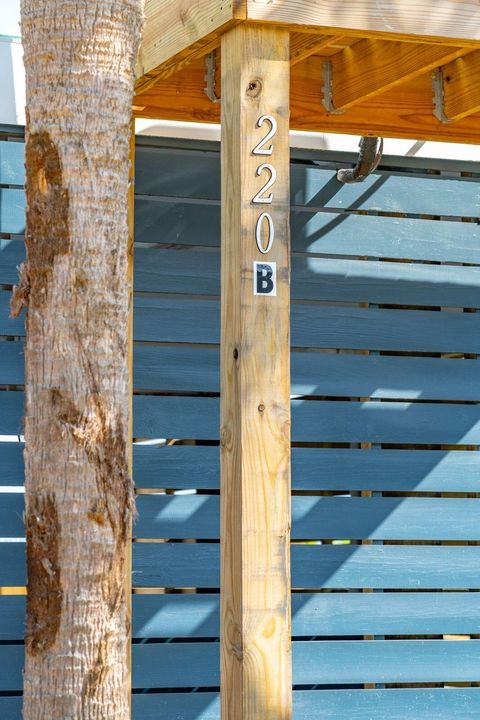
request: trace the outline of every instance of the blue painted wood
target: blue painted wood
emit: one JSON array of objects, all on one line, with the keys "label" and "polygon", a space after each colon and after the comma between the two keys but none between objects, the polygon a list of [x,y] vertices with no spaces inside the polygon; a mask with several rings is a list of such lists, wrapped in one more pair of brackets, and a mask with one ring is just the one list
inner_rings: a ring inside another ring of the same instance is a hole
[{"label": "blue painted wood", "polygon": [[446,592],[400,593],[292,593],[292,635],[297,636],[409,635],[477,634],[480,627],[480,593],[463,592],[455,593]]},{"label": "blue painted wood", "polygon": [[[406,305],[468,307],[478,307],[480,294],[480,268],[449,266],[321,258],[293,255],[292,260],[292,283],[291,294],[293,299],[382,303]],[[135,248],[135,287],[138,291],[216,295],[220,294],[220,255],[211,251],[192,251],[166,250],[154,246]]]},{"label": "blue painted wood", "polygon": [[199,202],[194,204],[172,201],[167,198],[161,202],[155,199],[137,195],[135,199],[135,242],[152,243],[160,243],[168,245],[177,244],[183,245],[220,247],[220,204],[219,200],[215,205]]},{"label": "blue painted wood", "polygon": [[[293,400],[291,404],[292,412],[292,440],[314,442],[359,442],[421,444],[480,444],[480,405],[443,405],[424,403],[404,403],[313,401]],[[152,438],[179,438],[218,439],[219,417],[219,402],[217,398],[142,396],[135,396],[134,401],[134,432],[137,437]]]},{"label": "blue painted wood", "polygon": [[[456,222],[398,217],[357,215],[349,213],[301,212],[293,210],[291,214],[292,251],[378,258],[402,258],[416,260],[433,260],[445,262],[457,262],[480,263],[480,228],[477,223]],[[182,237],[188,238],[186,233]]]},{"label": "blue painted wood", "polygon": [[15,189],[0,188],[0,233],[23,234],[25,229],[25,195],[23,190]]},{"label": "blue painted wood", "polygon": [[2,538],[23,538],[25,534],[24,529],[23,517],[24,507],[24,497],[23,493],[0,493],[0,534]]},{"label": "blue painted wood", "polygon": [[[425,593],[292,593],[292,635],[297,637],[320,636],[480,634],[480,593],[465,592]],[[201,594],[137,595],[133,595],[132,636],[136,639],[167,638],[219,638],[219,609],[220,599],[218,594]],[[0,600],[0,640],[5,642],[23,640],[26,597],[22,596],[2,596]]]},{"label": "blue painted wood", "polygon": [[[407,546],[311,545],[293,544],[291,549],[292,561],[292,587],[318,589],[322,588],[341,589],[370,587],[376,589],[479,589],[480,585],[478,570],[480,559],[480,546]],[[133,582],[136,587],[180,587],[219,588],[219,543],[213,543],[144,543],[138,542],[133,544]]]},{"label": "blue painted wood", "polygon": [[[444,689],[341,690],[293,691],[293,720],[338,720],[345,715],[351,720],[394,720],[405,720],[406,716],[420,720],[476,720],[480,712],[480,690],[476,688]],[[134,694],[132,698],[133,720],[157,720],[161,717],[166,717],[170,720],[220,720],[220,700],[218,692],[174,693],[167,692],[148,694]],[[0,716],[11,720],[21,720],[21,697],[0,697]]]},{"label": "blue painted wood", "polygon": [[293,400],[291,404],[292,412],[292,439],[300,441],[333,442],[371,442],[375,443],[480,444],[480,405],[448,405],[442,404],[391,402],[386,403],[373,401],[364,403],[360,402],[309,401]]},{"label": "blue painted wood", "polygon": [[0,141],[0,184],[23,185],[25,176],[24,159],[24,143],[12,141]]},{"label": "blue painted wood", "polygon": [[[344,717],[353,720],[430,720],[473,720],[478,717],[480,710],[480,691],[476,688],[450,689],[405,689],[383,690],[352,690],[298,691],[293,693],[293,720],[339,720]],[[219,720],[219,716],[212,716],[211,720]]]},{"label": "blue painted wood", "polygon": [[22,720],[22,700],[21,696],[0,696],[0,717],[10,720]]},{"label": "blue painted wood", "polygon": [[[480,712],[480,690],[476,688],[448,689],[343,690],[293,691],[293,720],[336,720],[347,717],[351,720],[383,720],[387,717],[391,720],[404,720],[408,717],[417,720],[477,720]],[[220,720],[220,700],[219,693],[203,692],[199,693],[171,693],[137,694],[133,696],[133,720],[156,720],[160,717],[167,717],[173,720]]]},{"label": "blue painted wood", "polygon": [[381,683],[450,682],[474,681],[480,675],[480,641],[401,640],[397,641],[355,641],[297,642],[293,644],[293,684],[308,684],[312,683],[331,684]]},{"label": "blue painted wood", "polygon": [[[351,307],[328,307],[293,303],[291,324],[292,346],[299,347],[363,349],[420,352],[456,352],[475,353],[480,352],[480,315],[476,314],[378,309]],[[190,300],[170,298],[138,297],[136,301],[134,334],[136,340],[172,342],[219,343],[219,306],[217,300]]]},{"label": "blue painted wood", "polygon": [[[376,309],[369,309],[354,307],[326,307],[299,303],[292,306],[292,346],[302,347],[335,348],[432,352],[451,352],[480,353],[480,314]],[[219,343],[219,305],[218,300],[172,298],[168,297],[142,297],[136,297],[134,317],[134,336],[136,340],[170,342]],[[10,292],[0,292],[0,334],[14,336],[24,336],[24,318],[9,319],[9,306]]]},{"label": "blue painted wood", "polygon": [[355,209],[374,211],[451,216],[477,217],[480,204],[480,185],[477,179],[463,178],[452,178],[437,176],[396,175],[380,172],[372,174],[360,184],[344,184],[336,179],[336,171],[293,163],[291,167],[291,205],[307,205],[348,210]]},{"label": "blue painted wood", "polygon": [[[360,641],[295,641],[292,648],[294,684],[330,684],[334,685],[376,682],[467,682],[476,680],[480,672],[480,640],[460,641],[426,640]],[[219,644],[215,643],[167,643],[134,645],[132,655],[132,680],[134,688],[198,687],[219,685]]]},{"label": "blue painted wood", "polygon": [[[165,693],[143,694],[139,693],[132,696],[132,720],[158,720],[163,717],[169,720],[220,720],[220,699],[219,692],[208,692],[182,693],[169,692]],[[21,720],[20,716],[14,720]],[[303,720],[302,717],[296,720]]]},{"label": "blue painted wood", "polygon": [[[24,385],[24,344],[20,341],[9,341],[0,343],[0,381],[2,385]],[[0,473],[2,468],[0,464]]]},{"label": "blue painted wood", "polygon": [[133,475],[136,486],[140,488],[193,488],[214,489],[219,488],[219,448],[210,446],[188,446],[154,447],[133,445]]},{"label": "blue painted wood", "polygon": [[[0,586],[25,586],[26,582],[26,572],[25,568],[26,564],[25,547],[25,542],[0,542]],[[0,680],[0,688],[5,689],[2,684]]]},{"label": "blue painted wood", "polygon": [[15,284],[18,280],[18,266],[25,260],[25,246],[23,241],[18,239],[0,239],[0,284]]},{"label": "blue painted wood", "polygon": [[[338,354],[303,352],[291,352],[291,395],[306,395],[385,398],[390,399],[454,400],[480,400],[480,363],[476,360],[460,360],[422,357]],[[219,392],[219,348],[211,348],[147,345],[135,344],[134,349],[134,385],[136,390],[197,391]],[[0,378],[20,378],[24,367],[19,365],[18,352],[11,348],[9,357],[4,361],[0,354]],[[4,382],[16,382],[9,379]]]},{"label": "blue painted wood", "polygon": [[[294,490],[356,490],[439,492],[480,492],[480,452],[434,451],[384,450],[372,452],[363,450],[348,449],[292,448],[292,486]],[[134,446],[134,479],[138,487],[183,489],[188,488],[219,489],[219,451],[217,447],[205,446],[180,446],[162,447]]]},{"label": "blue painted wood", "polygon": [[181,150],[165,148],[141,147],[137,146],[135,160],[135,190],[137,194],[158,195],[163,195],[217,199],[220,197],[220,153],[216,152],[199,153],[198,151]]},{"label": "blue painted wood", "polygon": [[[395,258],[452,262],[480,263],[480,229],[477,223],[354,214],[347,212],[339,213],[319,211],[303,207],[302,211],[292,209],[290,220],[292,251],[339,255]],[[135,238],[139,242],[215,247],[220,247],[220,204],[215,205],[198,203],[173,202],[165,198],[163,202],[138,198],[135,202]]]},{"label": "blue painted wood", "polygon": [[421,357],[311,353],[312,352],[292,352],[291,357],[291,395],[314,395],[338,397],[365,397],[393,399],[450,400],[471,400],[478,401],[480,397],[480,363],[476,360],[458,360]]},{"label": "blue painted wood", "polygon": [[[417,404],[403,403],[312,401],[292,400],[292,441],[332,442],[353,442],[437,444],[480,444],[480,405],[441,405],[425,403]],[[134,434],[136,438],[218,439],[219,417],[219,398],[160,396],[134,396]],[[1,391],[0,396],[0,434],[14,435],[22,432],[23,402],[23,393],[18,391]]]},{"label": "blue painted wood", "polygon": [[[480,203],[480,188],[478,180],[469,178],[449,178],[439,176],[394,175],[380,171],[368,177],[361,185],[346,185],[336,180],[336,171],[316,165],[293,162],[290,168],[292,204],[334,208],[441,215],[477,217]],[[195,198],[218,199],[220,195],[220,159],[218,153],[203,153],[162,148],[137,147],[136,156],[136,190],[137,194],[177,196]]]},{"label": "blue painted wood", "polygon": [[23,645],[0,645],[0,688],[3,692],[8,691],[22,691],[22,672],[24,657],[24,649]]},{"label": "blue painted wood", "polygon": [[[480,540],[480,500],[470,499],[406,498],[379,498],[294,496],[292,500],[292,540],[322,539],[329,540],[341,539],[406,540],[444,540],[475,541]],[[134,526],[134,536],[138,538],[200,539],[218,539],[220,531],[220,503],[218,495],[164,495],[155,494],[137,496],[138,517]],[[23,508],[23,499],[8,495],[4,500],[5,509],[0,516],[0,527],[13,536],[15,532],[23,534],[21,515]]]},{"label": "blue painted wood", "polygon": [[0,442],[0,486],[23,486],[24,480],[23,443],[10,443]]}]

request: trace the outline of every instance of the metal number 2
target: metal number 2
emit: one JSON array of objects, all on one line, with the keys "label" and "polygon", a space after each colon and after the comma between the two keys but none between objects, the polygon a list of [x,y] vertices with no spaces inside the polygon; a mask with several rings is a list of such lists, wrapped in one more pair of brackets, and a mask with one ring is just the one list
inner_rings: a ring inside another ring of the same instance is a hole
[{"label": "metal number 2", "polygon": [[267,204],[271,204],[273,199],[273,194],[271,193],[267,196],[263,195],[272,187],[276,180],[277,173],[275,168],[271,164],[263,163],[257,168],[256,173],[257,176],[260,176],[264,170],[270,173],[270,177],[267,182],[253,198],[252,201],[254,203]]},{"label": "metal number 2", "polygon": [[256,155],[271,155],[273,151],[273,145],[267,148],[263,146],[272,139],[276,133],[277,129],[277,122],[273,116],[269,115],[263,115],[258,119],[257,123],[257,127],[261,127],[265,121],[271,125],[270,130],[267,134],[257,145],[253,150],[252,153]]}]

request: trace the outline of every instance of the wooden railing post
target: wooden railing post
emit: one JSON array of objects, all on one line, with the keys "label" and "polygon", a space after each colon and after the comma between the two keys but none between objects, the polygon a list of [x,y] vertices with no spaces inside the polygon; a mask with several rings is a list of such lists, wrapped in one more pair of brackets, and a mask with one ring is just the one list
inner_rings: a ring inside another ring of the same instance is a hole
[{"label": "wooden railing post", "polygon": [[290,397],[289,334],[289,32],[271,27],[241,25],[223,35],[221,52],[222,174],[221,460],[221,656],[222,720],[291,720],[290,581]]}]

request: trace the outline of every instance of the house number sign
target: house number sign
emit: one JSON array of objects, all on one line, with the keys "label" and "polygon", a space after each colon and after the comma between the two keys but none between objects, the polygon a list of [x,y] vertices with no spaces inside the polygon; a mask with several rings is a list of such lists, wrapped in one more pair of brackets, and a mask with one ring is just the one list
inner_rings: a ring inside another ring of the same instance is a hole
[{"label": "house number sign", "polygon": [[[276,296],[276,263],[266,260],[253,262],[254,295]],[[272,248],[275,238],[275,228],[271,213],[264,211],[259,213],[255,227],[255,240],[258,251],[263,255],[268,255]],[[251,200],[254,205],[272,205],[273,195],[272,189],[276,181],[277,173],[274,165],[270,162],[261,162],[256,169],[256,176],[261,177],[267,177],[267,181]],[[277,123],[274,117],[270,115],[261,115],[256,124],[259,129],[264,125],[269,126],[269,130],[262,140],[253,148],[252,154],[260,156],[273,156],[274,145],[272,141],[277,131]]]}]

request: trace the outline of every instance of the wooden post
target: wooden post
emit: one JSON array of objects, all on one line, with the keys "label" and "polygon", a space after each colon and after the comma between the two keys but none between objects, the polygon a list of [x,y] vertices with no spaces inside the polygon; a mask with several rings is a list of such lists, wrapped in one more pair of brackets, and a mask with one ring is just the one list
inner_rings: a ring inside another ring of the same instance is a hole
[{"label": "wooden post", "polygon": [[221,638],[222,720],[287,720],[291,719],[290,582],[290,394],[289,335],[289,33],[281,29],[241,25],[222,36],[221,110],[222,114],[222,262],[221,373]]}]

